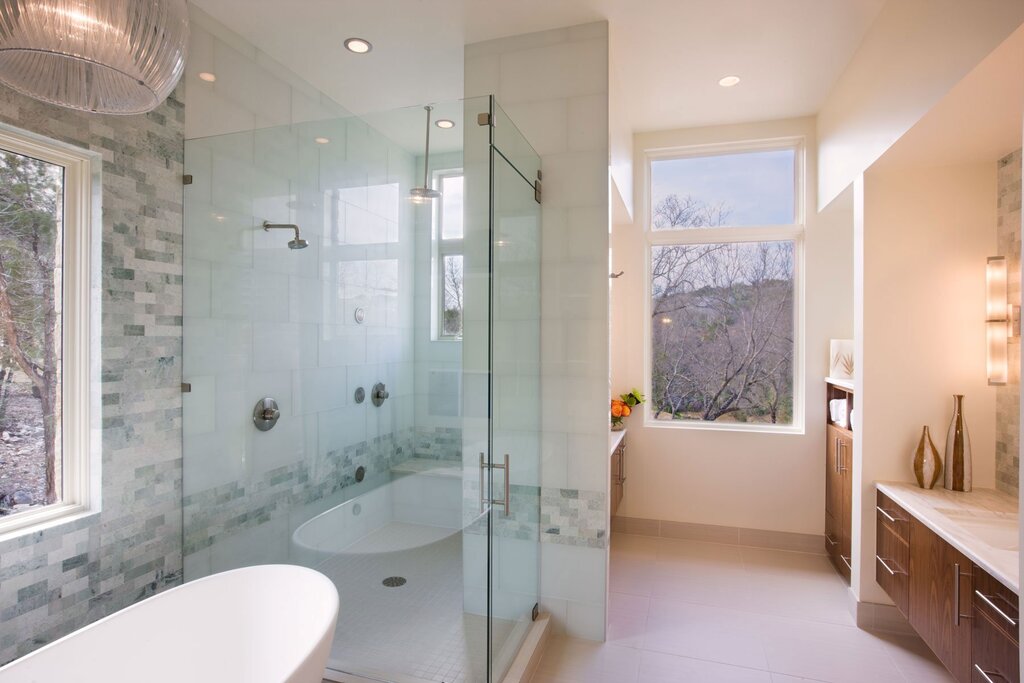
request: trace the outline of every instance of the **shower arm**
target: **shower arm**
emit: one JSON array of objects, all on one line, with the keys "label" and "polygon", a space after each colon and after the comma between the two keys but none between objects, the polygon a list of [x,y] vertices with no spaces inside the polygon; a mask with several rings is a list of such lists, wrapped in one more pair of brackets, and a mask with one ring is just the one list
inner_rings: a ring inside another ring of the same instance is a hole
[{"label": "shower arm", "polygon": [[427,121],[425,139],[424,170],[424,176],[423,187],[425,190],[430,188],[429,182],[429,164],[430,142],[430,130],[431,114],[433,107],[428,105],[424,107],[427,113]]},{"label": "shower arm", "polygon": [[264,231],[269,231],[273,229],[286,229],[294,231],[296,240],[297,242],[300,238],[299,226],[292,224],[275,224],[265,220],[262,224]]}]

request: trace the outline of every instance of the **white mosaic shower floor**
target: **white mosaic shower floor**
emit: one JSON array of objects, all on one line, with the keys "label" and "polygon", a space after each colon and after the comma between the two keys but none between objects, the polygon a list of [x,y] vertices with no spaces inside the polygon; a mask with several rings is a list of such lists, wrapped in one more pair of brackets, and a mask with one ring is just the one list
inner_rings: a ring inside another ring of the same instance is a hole
[{"label": "white mosaic shower floor", "polygon": [[[402,523],[391,523],[356,543],[344,554],[328,560],[316,568],[333,580],[339,591],[341,606],[329,667],[334,670],[387,681],[418,683],[474,683],[484,680],[486,667],[486,620],[482,616],[467,614],[463,611],[463,561],[461,533],[452,533],[438,542],[398,552],[380,552],[388,547],[409,547],[408,538],[437,538],[439,529]],[[495,643],[502,643],[512,630],[513,622],[495,621]],[[407,583],[395,589],[383,586],[384,579],[395,576],[405,577]]]}]

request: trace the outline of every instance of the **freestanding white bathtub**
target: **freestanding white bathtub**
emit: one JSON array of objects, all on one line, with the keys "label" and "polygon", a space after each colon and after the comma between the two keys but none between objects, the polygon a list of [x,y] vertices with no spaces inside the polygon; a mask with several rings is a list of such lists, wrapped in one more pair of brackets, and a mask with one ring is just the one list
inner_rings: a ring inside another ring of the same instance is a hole
[{"label": "freestanding white bathtub", "polygon": [[117,612],[0,668],[0,683],[208,683],[320,683],[328,660],[339,608],[338,593],[330,579],[311,569],[289,565],[260,565],[216,574],[169,590]]}]

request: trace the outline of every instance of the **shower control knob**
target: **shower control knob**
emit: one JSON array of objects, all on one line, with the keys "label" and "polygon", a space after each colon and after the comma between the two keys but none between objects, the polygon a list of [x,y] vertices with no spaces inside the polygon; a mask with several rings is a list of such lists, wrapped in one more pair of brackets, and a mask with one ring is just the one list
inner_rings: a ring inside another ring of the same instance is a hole
[{"label": "shower control knob", "polygon": [[371,391],[371,400],[374,406],[380,407],[388,397],[389,399],[389,394],[384,383],[376,383]]},{"label": "shower control knob", "polygon": [[280,418],[280,411],[276,400],[270,397],[266,397],[259,400],[253,409],[253,421],[256,428],[261,431],[268,431],[274,427]]}]

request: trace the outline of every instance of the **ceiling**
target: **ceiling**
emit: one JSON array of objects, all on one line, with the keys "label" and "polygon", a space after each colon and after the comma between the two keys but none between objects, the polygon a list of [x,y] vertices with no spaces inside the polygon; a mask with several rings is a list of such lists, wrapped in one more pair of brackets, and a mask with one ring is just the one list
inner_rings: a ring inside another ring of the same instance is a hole
[{"label": "ceiling", "polygon": [[[886,0],[517,0],[508,3],[489,0],[192,0],[196,5],[355,113],[377,112],[422,103],[461,98],[463,45],[495,38],[607,19],[610,24],[610,58],[617,90],[611,94],[624,100],[628,123],[635,132],[806,115],[816,113]],[[349,36],[365,37],[375,45],[371,54],[359,56],[347,52],[341,43]],[[741,76],[742,82],[731,90],[719,87],[717,81],[729,73]]]}]

